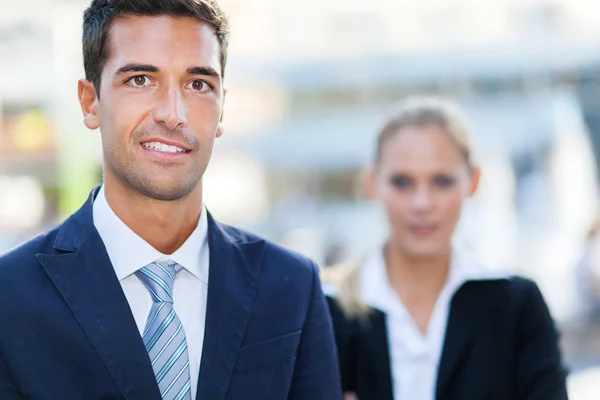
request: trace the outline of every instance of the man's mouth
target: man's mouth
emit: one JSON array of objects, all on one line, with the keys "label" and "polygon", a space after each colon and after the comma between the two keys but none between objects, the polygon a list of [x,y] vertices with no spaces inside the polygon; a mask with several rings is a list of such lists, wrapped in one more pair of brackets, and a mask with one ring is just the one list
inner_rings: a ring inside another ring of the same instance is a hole
[{"label": "man's mouth", "polygon": [[149,150],[165,153],[184,153],[188,152],[188,150],[172,145],[168,145],[164,143],[158,142],[146,142],[141,145]]}]

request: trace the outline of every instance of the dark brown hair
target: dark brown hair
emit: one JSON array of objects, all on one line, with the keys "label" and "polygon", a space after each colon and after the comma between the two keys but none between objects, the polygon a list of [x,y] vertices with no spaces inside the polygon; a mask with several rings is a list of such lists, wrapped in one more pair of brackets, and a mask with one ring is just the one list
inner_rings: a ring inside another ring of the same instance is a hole
[{"label": "dark brown hair", "polygon": [[84,12],[82,41],[84,65],[86,79],[94,84],[98,95],[100,91],[101,75],[106,61],[109,57],[110,51],[108,38],[110,25],[114,18],[125,15],[150,16],[193,17],[208,24],[214,28],[220,45],[220,58],[222,73],[223,75],[227,58],[227,52],[229,31],[227,18],[215,0],[93,0],[88,9]]},{"label": "dark brown hair", "polygon": [[377,138],[377,146],[375,160],[378,165],[383,148],[389,139],[394,136],[401,130],[406,127],[435,126],[443,130],[451,139],[469,167],[474,167],[474,159],[472,147],[469,139],[467,123],[460,110],[454,103],[435,97],[416,96],[410,97],[401,102],[393,113],[386,121]]}]

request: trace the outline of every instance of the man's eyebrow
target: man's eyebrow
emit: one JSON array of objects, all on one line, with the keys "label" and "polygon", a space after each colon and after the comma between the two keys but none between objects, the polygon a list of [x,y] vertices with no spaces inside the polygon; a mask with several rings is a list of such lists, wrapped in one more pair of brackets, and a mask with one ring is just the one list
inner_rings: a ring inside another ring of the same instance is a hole
[{"label": "man's eyebrow", "polygon": [[131,63],[133,64],[127,64],[123,66],[116,71],[115,76],[126,73],[133,72],[150,72],[155,73],[159,71],[160,70],[156,67],[151,65],[141,64],[135,64]]},{"label": "man's eyebrow", "polygon": [[189,68],[188,69],[188,74],[193,75],[201,75],[214,77],[219,78],[221,77],[221,74],[211,67],[206,67],[194,66]]}]

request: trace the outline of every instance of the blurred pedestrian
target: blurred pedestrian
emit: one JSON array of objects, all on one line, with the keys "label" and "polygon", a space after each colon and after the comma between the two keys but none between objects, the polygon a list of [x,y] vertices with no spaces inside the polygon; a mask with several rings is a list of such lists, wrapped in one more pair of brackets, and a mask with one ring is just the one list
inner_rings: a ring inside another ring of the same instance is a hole
[{"label": "blurred pedestrian", "polygon": [[413,98],[405,100],[386,123],[378,137],[375,164],[367,180],[368,192],[382,204],[389,226],[388,239],[364,258],[323,271],[330,293],[329,301],[338,348],[343,390],[361,400],[534,400],[566,400],[565,371],[562,365],[557,330],[538,287],[529,279],[503,275],[485,268],[465,251],[452,244],[452,237],[465,202],[477,189],[480,173],[474,159],[465,122],[456,106],[443,100],[431,98]]}]

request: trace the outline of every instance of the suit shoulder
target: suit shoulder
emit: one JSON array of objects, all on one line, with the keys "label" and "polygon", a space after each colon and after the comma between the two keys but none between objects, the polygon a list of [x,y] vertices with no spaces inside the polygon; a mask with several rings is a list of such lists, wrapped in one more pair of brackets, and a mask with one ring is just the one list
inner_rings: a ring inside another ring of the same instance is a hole
[{"label": "suit shoulder", "polygon": [[462,301],[475,298],[482,299],[491,299],[494,303],[498,304],[503,308],[508,308],[513,310],[517,310],[527,304],[534,303],[540,304],[544,303],[543,297],[537,285],[533,280],[520,276],[512,275],[501,279],[485,280],[476,280],[467,282],[455,295],[455,299],[460,298]]},{"label": "suit shoulder", "polygon": [[510,275],[503,278],[488,280],[473,280],[468,282],[468,287],[479,287],[481,290],[494,292],[499,291],[506,292],[506,294],[511,296],[520,295],[538,290],[537,284],[531,279],[515,275]]},{"label": "suit shoulder", "polygon": [[[537,284],[531,279],[525,277],[513,275],[515,276],[510,276],[506,279],[501,281],[498,287],[501,290],[495,293],[500,294],[499,301],[508,306],[514,310],[518,310],[524,307],[532,306],[537,308],[542,307],[546,307],[544,298]],[[493,290],[488,293],[494,293]]]},{"label": "suit shoulder", "polygon": [[276,275],[283,276],[296,282],[299,289],[302,287],[307,288],[314,288],[315,283],[319,281],[318,286],[320,287],[319,273],[317,265],[307,257],[295,251],[286,248],[278,244],[265,240],[263,256],[263,270],[268,273],[273,271]]},{"label": "suit shoulder", "polygon": [[522,277],[513,277],[511,280],[511,293],[519,302],[521,308],[530,308],[539,311],[543,310],[544,314],[549,312],[547,304],[543,294],[537,284],[533,280]]},{"label": "suit shoulder", "polygon": [[537,284],[531,279],[520,276],[511,276],[508,280],[508,286],[510,295],[520,298],[541,295],[540,291]]},{"label": "suit shoulder", "polygon": [[264,251],[263,255],[265,263],[275,263],[281,268],[290,268],[296,270],[303,270],[312,274],[317,272],[317,266],[311,259],[295,251],[273,242],[253,233],[240,229],[225,225],[221,225],[226,233],[235,241],[241,243],[264,242]]},{"label": "suit shoulder", "polygon": [[279,262],[292,268],[306,270],[304,271],[312,273],[316,272],[317,268],[316,264],[309,258],[297,252],[275,243],[267,240],[265,240],[265,256],[268,261],[274,261]]},{"label": "suit shoulder", "polygon": [[60,226],[58,226],[46,232],[37,235],[32,238],[1,254],[0,255],[0,274],[10,268],[15,268],[24,264],[34,261],[39,253],[48,252],[52,249],[54,241]]},{"label": "suit shoulder", "polygon": [[257,235],[248,231],[238,228],[215,221],[217,226],[221,228],[224,233],[234,242],[241,243],[248,243],[260,241],[265,240],[258,235]]}]

